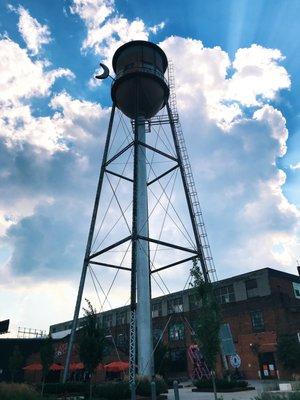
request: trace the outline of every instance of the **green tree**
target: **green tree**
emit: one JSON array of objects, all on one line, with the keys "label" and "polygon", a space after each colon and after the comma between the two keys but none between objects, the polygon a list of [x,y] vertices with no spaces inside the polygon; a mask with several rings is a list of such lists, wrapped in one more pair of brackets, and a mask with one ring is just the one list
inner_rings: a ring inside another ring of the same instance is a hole
[{"label": "green tree", "polygon": [[18,346],[15,346],[12,354],[9,358],[8,364],[12,382],[14,382],[17,371],[18,372],[21,370],[24,360],[22,355]]},{"label": "green tree", "polygon": [[300,368],[300,344],[296,335],[283,335],[279,337],[277,350],[277,354],[279,359],[287,369],[293,370],[294,369]]},{"label": "green tree", "polygon": [[50,337],[46,339],[45,339],[43,344],[40,349],[40,358],[42,366],[42,388],[41,393],[43,396],[45,381],[46,377],[49,371],[49,369],[54,359],[54,351],[53,342],[51,338]]},{"label": "green tree", "polygon": [[97,366],[102,360],[106,341],[105,336],[105,331],[100,324],[99,319],[97,315],[96,309],[94,309],[90,301],[86,299],[87,305],[87,309],[84,309],[84,317],[85,315],[83,326],[79,331],[77,340],[79,353],[80,358],[84,365],[86,370],[89,374],[90,380],[90,400],[92,397],[92,384],[91,386],[92,377]]},{"label": "green tree", "polygon": [[160,375],[165,379],[167,378],[168,372],[170,368],[170,362],[169,349],[167,345],[166,345],[161,341],[155,343],[154,360],[155,374]]},{"label": "green tree", "polygon": [[211,375],[214,391],[215,399],[217,400],[215,377],[215,373],[217,356],[220,351],[220,343],[219,334],[221,323],[220,306],[215,296],[212,283],[205,281],[202,273],[198,264],[194,262],[191,272],[193,279],[192,286],[195,297],[201,303],[201,307],[198,319],[196,321],[195,330],[197,341],[208,367],[211,371]]}]

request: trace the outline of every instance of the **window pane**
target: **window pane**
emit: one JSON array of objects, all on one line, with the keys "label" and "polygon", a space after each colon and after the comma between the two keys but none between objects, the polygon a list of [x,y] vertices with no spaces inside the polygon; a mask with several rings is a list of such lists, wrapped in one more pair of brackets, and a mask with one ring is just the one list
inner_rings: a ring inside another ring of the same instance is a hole
[{"label": "window pane", "polygon": [[162,304],[163,303],[160,302],[152,304],[152,316],[153,318],[162,316]]},{"label": "window pane", "polygon": [[246,287],[247,290],[252,289],[258,288],[257,287],[257,280],[255,279],[249,279],[251,280],[247,280],[245,283]]},{"label": "window pane", "polygon": [[220,288],[217,288],[216,293],[216,295],[220,303],[223,304],[236,301],[235,300],[235,297],[233,285],[227,285],[229,286],[224,286]]},{"label": "window pane", "polygon": [[169,340],[172,341],[183,340],[184,338],[184,325],[181,323],[177,323],[172,325],[171,325],[169,329]]},{"label": "window pane", "polygon": [[258,331],[263,331],[264,329],[264,325],[263,316],[261,311],[252,311],[251,314],[251,318],[253,330],[257,332]]},{"label": "window pane", "polygon": [[171,313],[176,313],[183,312],[183,301],[181,297],[173,299],[172,299],[168,301],[168,312]]},{"label": "window pane", "polygon": [[294,293],[295,297],[300,299],[300,283],[294,282],[293,281],[293,285]]}]

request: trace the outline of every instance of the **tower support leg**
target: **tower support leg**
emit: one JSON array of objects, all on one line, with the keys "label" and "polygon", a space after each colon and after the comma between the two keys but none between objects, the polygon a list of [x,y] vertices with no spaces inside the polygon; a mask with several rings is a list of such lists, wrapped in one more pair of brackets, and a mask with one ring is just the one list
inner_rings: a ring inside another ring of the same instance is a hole
[{"label": "tower support leg", "polygon": [[113,104],[111,112],[109,124],[103,156],[96,194],[91,222],[89,232],[83,264],[79,287],[77,297],[74,313],[71,331],[65,364],[62,381],[65,383],[68,376],[69,368],[73,346],[75,337],[75,333],[77,328],[80,309],[87,270],[88,267],[95,227],[97,216],[100,197],[103,181],[105,169],[105,164],[107,160],[108,153],[112,129],[115,111],[115,104]]},{"label": "tower support leg", "polygon": [[138,239],[137,235],[149,237],[148,214],[147,179],[146,158],[146,149],[138,142],[145,143],[145,119],[142,117],[138,117],[135,122],[134,172],[133,205],[133,224],[132,228],[133,236],[133,269],[136,273],[137,299],[137,312],[136,312],[138,339],[138,370],[139,374],[151,378],[153,366],[152,355],[152,327],[151,314],[150,271],[149,246],[148,240]]}]

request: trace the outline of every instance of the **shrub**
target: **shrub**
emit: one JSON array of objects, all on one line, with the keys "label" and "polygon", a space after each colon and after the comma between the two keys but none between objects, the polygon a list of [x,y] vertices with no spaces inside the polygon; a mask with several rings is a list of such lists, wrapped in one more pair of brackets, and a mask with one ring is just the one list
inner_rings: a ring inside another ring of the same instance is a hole
[{"label": "shrub", "polygon": [[[62,383],[46,383],[44,387],[44,394],[51,395],[60,395],[71,394],[84,395],[88,395],[89,391],[89,385],[85,383],[79,382],[69,382],[64,384]],[[41,390],[41,386],[40,384],[36,386],[38,390]]]},{"label": "shrub", "polygon": [[279,337],[278,342],[277,354],[279,359],[287,369],[294,370],[300,367],[300,344],[298,340],[296,335],[283,335]]},{"label": "shrub", "polygon": [[[247,381],[235,380],[228,381],[225,379],[217,379],[216,382],[217,390],[221,390],[223,389],[227,390],[239,388],[245,388],[249,385]],[[213,389],[212,381],[210,380],[202,379],[204,380],[197,380],[193,382],[195,386],[199,389]]]},{"label": "shrub", "polygon": [[[98,399],[121,400],[130,398],[130,388],[129,383],[125,381],[126,382],[107,382],[99,384],[93,384],[92,388],[93,396]],[[44,393],[48,395],[64,395],[69,394],[80,395],[88,397],[89,391],[89,384],[83,383],[69,382],[65,384],[59,383],[46,383],[44,389]],[[149,379],[137,377],[136,389],[137,394],[144,396],[151,396],[151,385]],[[157,376],[156,379],[156,392],[158,395],[168,390],[167,385],[161,377]],[[40,389],[41,385],[37,385],[37,388]],[[2,400],[1,395],[0,398]]]},{"label": "shrub", "polygon": [[34,388],[26,384],[14,384],[0,383],[0,399],[3,400],[40,400],[42,399],[39,394],[39,393],[36,392]]},{"label": "shrub", "polygon": [[[151,396],[151,382],[146,378],[137,376],[136,387],[136,392],[138,395],[145,396]],[[156,394],[159,395],[162,393],[166,392],[168,389],[168,387],[164,380],[159,376],[155,376],[156,388]]]},{"label": "shrub", "polygon": [[111,400],[121,400],[130,398],[130,391],[129,384],[126,382],[106,382],[108,383],[98,384],[93,386],[93,395],[98,398],[103,398]]},{"label": "shrub", "polygon": [[179,383],[180,383],[180,379],[168,378],[166,382],[169,389],[172,389],[173,387],[174,380],[175,380]]}]

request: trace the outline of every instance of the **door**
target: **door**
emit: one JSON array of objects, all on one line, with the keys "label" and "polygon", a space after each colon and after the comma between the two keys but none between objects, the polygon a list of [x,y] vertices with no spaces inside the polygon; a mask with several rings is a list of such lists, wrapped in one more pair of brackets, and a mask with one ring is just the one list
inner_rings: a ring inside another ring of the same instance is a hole
[{"label": "door", "polygon": [[270,352],[266,353],[263,353],[259,354],[259,361],[260,365],[261,377],[263,379],[276,379],[277,377],[277,368],[275,362],[274,353]]}]

